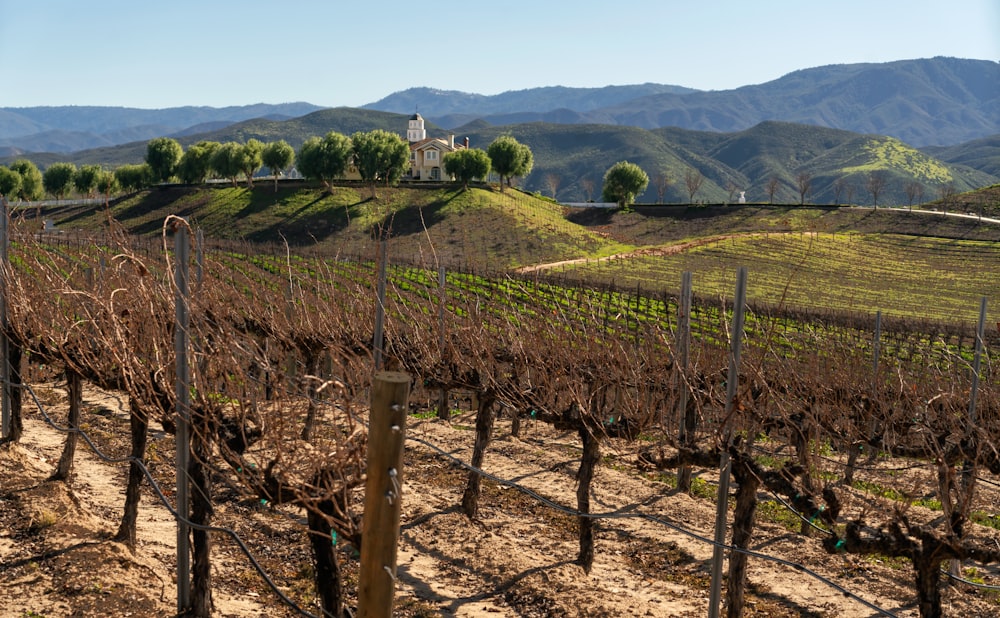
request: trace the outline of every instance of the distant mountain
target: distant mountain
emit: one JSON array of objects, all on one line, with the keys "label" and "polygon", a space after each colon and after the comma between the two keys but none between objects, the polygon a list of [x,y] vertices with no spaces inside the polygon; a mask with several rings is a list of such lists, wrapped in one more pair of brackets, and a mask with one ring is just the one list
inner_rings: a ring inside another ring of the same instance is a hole
[{"label": "distant mountain", "polygon": [[[417,108],[424,117],[444,127],[456,127],[478,118],[495,125],[534,121],[588,124],[617,124],[652,129],[667,127],[723,132],[742,131],[769,119],[892,136],[916,146],[951,145],[1000,133],[1000,62],[939,57],[931,59],[905,60],[895,62],[834,65],[796,71],[771,82],[722,91],[673,90],[653,93],[642,92],[658,85],[649,84],[629,90],[559,88],[558,96],[550,89],[542,88],[488,96],[420,88],[400,92],[365,107],[410,114]],[[607,102],[612,95],[620,100]],[[597,96],[607,90],[608,97]]]},{"label": "distant mountain", "polygon": [[541,87],[515,91],[508,91],[495,95],[483,95],[421,87],[409,89],[392,94],[374,103],[362,106],[369,109],[407,114],[418,112],[426,118],[438,118],[455,114],[480,116],[529,112],[542,113],[562,109],[583,112],[614,105],[646,96],[660,94],[684,94],[698,91],[680,86],[647,83],[638,85],[610,86],[599,88],[577,88],[558,86]]},{"label": "distant mountain", "polygon": [[85,149],[109,146],[158,137],[184,134],[194,127],[211,123],[222,126],[254,118],[286,119],[301,116],[323,108],[309,103],[260,104],[219,108],[190,106],[154,110],[118,107],[77,106],[11,108],[0,108],[0,152],[11,154],[30,152],[72,152]]}]

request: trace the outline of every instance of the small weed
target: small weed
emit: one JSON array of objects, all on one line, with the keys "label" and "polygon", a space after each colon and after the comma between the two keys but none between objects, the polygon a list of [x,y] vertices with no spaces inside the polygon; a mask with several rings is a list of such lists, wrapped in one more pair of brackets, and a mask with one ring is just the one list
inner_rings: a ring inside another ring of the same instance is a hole
[{"label": "small weed", "polygon": [[29,532],[36,534],[44,530],[53,526],[58,523],[59,517],[55,512],[45,508],[40,508],[31,515],[28,527]]}]

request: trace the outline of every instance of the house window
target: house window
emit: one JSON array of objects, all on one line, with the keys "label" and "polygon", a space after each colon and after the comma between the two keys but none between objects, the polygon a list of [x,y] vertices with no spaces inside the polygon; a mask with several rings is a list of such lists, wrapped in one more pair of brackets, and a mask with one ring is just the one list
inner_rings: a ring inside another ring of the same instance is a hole
[{"label": "house window", "polygon": [[437,160],[437,151],[429,150],[431,151],[427,151],[426,155],[426,159],[430,161]]},{"label": "house window", "polygon": [[431,169],[430,178],[432,180],[440,180],[441,172],[439,167],[435,167]]}]

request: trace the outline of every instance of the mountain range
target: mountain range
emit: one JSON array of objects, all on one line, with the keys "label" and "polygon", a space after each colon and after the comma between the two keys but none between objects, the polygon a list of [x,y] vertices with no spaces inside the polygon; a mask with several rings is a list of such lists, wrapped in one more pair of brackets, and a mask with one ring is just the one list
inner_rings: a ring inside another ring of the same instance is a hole
[{"label": "mountain range", "polygon": [[653,129],[668,127],[721,132],[741,131],[769,119],[892,136],[917,147],[951,145],[1000,133],[1000,62],[939,57],[891,62],[832,65],[796,71],[767,83],[720,91],[702,91],[652,84],[594,89],[542,88],[484,96],[421,88],[399,92],[363,107],[409,114],[418,109],[422,116],[445,128],[455,128],[478,118],[494,125],[534,122],[619,125]]},{"label": "mountain range", "polygon": [[[734,187],[744,188],[750,201],[769,201],[764,185],[773,177],[781,181],[775,201],[799,201],[797,178],[806,173],[811,179],[810,202],[865,202],[864,175],[873,169],[886,168],[890,180],[879,203],[907,203],[906,186],[919,182],[923,198],[932,199],[942,186],[959,191],[1000,183],[1000,64],[989,61],[936,58],[880,64],[839,65],[798,71],[768,83],[729,91],[707,92],[654,84],[584,89],[549,87],[486,96],[424,88],[405,90],[362,108],[321,108],[306,103],[232,108],[174,108],[163,110],[67,107],[0,109],[0,144],[8,143],[8,152],[0,152],[0,164],[24,155],[43,168],[57,161],[113,166],[143,161],[149,135],[110,146],[107,142],[163,127],[155,136],[172,135],[185,147],[199,140],[244,142],[251,137],[266,142],[284,139],[297,149],[307,137],[382,129],[402,134],[415,106],[428,121],[428,135],[469,137],[471,145],[484,148],[500,134],[510,134],[533,150],[536,166],[521,186],[567,201],[599,199],[603,171],[619,160],[639,164],[652,178],[642,201],[732,201]],[[14,145],[54,138],[56,134],[76,136],[82,143],[86,134],[98,136],[100,147],[32,149]],[[692,198],[683,181],[689,169],[704,175],[704,184]],[[687,119],[688,123],[657,126],[657,118]],[[8,133],[37,126],[39,132],[18,138]],[[850,186],[839,179],[852,177]]]}]

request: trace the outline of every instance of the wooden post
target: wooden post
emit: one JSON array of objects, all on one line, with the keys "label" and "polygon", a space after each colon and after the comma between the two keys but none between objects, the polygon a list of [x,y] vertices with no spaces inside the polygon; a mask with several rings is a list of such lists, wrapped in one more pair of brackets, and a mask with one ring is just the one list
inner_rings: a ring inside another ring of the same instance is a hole
[{"label": "wooden post", "polygon": [[177,606],[179,615],[188,612],[191,602],[190,555],[190,528],[187,522],[190,512],[188,471],[190,460],[190,377],[188,361],[189,331],[190,324],[188,298],[188,267],[190,246],[187,226],[175,221],[174,229],[175,239],[175,338],[176,373],[175,380],[176,410],[176,506],[178,514],[177,539]]},{"label": "wooden post", "polygon": [[396,577],[396,561],[401,503],[403,448],[405,437],[405,423],[411,376],[398,372],[380,371],[375,374],[372,388],[367,460],[367,473],[358,594],[358,618],[391,618]]},{"label": "wooden post", "polygon": [[10,395],[10,369],[8,329],[7,294],[6,273],[10,272],[8,255],[9,239],[8,202],[5,196],[0,196],[0,253],[0,411],[0,438],[5,439],[11,438],[13,434]]},{"label": "wooden post", "polygon": [[[679,427],[678,442],[685,447],[694,443],[694,434],[697,418],[695,409],[688,411],[690,386],[689,381],[690,347],[691,335],[690,320],[692,289],[692,273],[686,270],[682,275],[681,295],[678,308],[678,326],[675,345],[677,352],[675,359],[675,373],[677,380]],[[679,491],[690,492],[692,470],[690,465],[683,465],[678,468],[677,485]]]},{"label": "wooden post", "polygon": [[728,449],[732,444],[732,423],[731,416],[736,402],[742,341],[744,330],[744,318],[746,298],[747,272],[746,267],[740,267],[737,272],[733,322],[731,333],[729,366],[727,380],[727,395],[723,418],[727,426],[721,427],[723,442],[723,451],[720,457],[720,475],[717,498],[717,508],[711,576],[709,607],[709,618],[718,618],[721,603],[722,568],[725,555],[725,548],[731,468],[731,461]]}]

